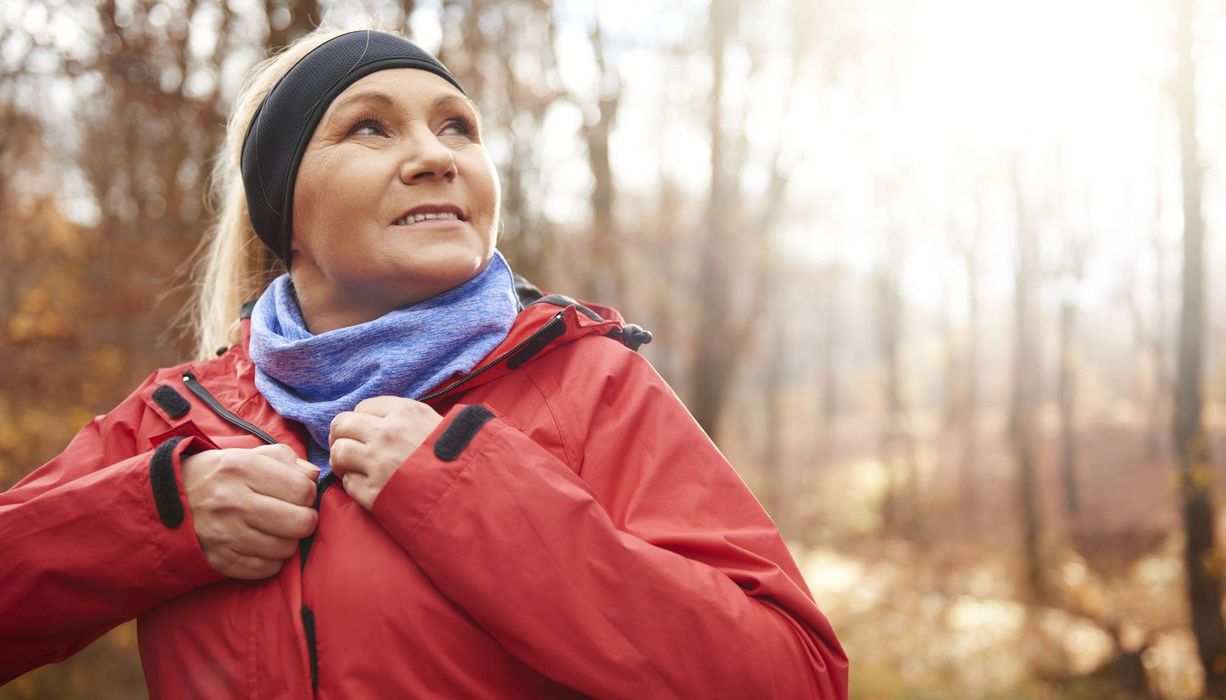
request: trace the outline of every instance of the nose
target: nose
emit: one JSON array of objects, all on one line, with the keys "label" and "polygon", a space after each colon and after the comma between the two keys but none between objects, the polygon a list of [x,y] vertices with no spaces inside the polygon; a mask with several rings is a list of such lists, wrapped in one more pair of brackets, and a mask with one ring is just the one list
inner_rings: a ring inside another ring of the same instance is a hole
[{"label": "nose", "polygon": [[412,137],[406,140],[404,147],[406,152],[400,167],[400,180],[406,184],[414,184],[441,179],[451,181],[456,177],[456,167],[453,153],[426,125],[422,124],[412,132]]}]

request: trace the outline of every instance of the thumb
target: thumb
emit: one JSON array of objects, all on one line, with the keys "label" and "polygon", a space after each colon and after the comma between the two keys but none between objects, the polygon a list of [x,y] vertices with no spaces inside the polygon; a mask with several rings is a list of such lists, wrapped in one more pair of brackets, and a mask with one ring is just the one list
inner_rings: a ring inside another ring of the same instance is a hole
[{"label": "thumb", "polygon": [[309,462],[300,458],[295,461],[295,465],[302,473],[313,481],[317,479],[321,470],[320,468]]}]

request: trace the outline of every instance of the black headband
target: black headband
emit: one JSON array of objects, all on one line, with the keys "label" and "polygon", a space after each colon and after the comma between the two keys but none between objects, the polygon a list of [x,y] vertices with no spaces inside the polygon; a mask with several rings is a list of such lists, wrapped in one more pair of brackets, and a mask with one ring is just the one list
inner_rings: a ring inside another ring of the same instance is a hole
[{"label": "black headband", "polygon": [[425,70],[444,78],[462,92],[460,85],[438,60],[414,44],[400,37],[370,30],[361,30],[340,35],[318,46],[294,65],[268,94],[253,117],[244,140],[241,168],[250,219],[256,234],[288,266],[291,250],[294,185],[299,164],[316,127],[332,101],[349,86],[366,75],[385,69],[410,68]]}]

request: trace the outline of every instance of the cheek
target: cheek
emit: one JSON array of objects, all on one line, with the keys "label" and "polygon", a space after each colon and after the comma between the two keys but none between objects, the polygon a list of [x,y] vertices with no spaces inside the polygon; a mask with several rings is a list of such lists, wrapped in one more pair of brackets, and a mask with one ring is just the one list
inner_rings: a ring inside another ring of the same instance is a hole
[{"label": "cheek", "polygon": [[316,250],[321,242],[319,232],[327,228],[327,223],[324,219],[328,208],[324,200],[327,191],[326,164],[318,155],[308,154],[301,163],[295,185],[293,215],[293,248],[310,252]]},{"label": "cheek", "polygon": [[370,168],[355,167],[354,159],[340,159],[336,162],[330,162],[326,159],[318,159],[311,164],[311,170],[299,177],[295,192],[294,225],[295,240],[306,249],[320,251],[336,251],[345,237],[336,235],[341,232],[354,233],[355,226],[364,220],[378,218],[378,190],[369,180]]},{"label": "cheek", "polygon": [[497,214],[500,208],[501,192],[501,183],[495,166],[491,163],[489,167],[489,175],[493,192],[493,198],[495,213]]},{"label": "cheek", "polygon": [[474,193],[482,203],[481,209],[493,228],[497,228],[496,223],[499,215],[501,192],[500,183],[496,168],[487,156],[479,161],[474,169]]},{"label": "cheek", "polygon": [[497,210],[499,205],[500,191],[497,169],[485,149],[479,145],[473,145],[463,151],[466,172],[470,174],[469,178],[473,195],[479,199],[483,211]]}]

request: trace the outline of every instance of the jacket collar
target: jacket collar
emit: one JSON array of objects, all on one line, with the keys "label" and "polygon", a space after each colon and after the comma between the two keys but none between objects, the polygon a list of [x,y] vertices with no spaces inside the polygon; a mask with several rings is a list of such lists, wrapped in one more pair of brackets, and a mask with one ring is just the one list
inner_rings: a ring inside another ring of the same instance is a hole
[{"label": "jacket collar", "polygon": [[[611,307],[578,301],[561,295],[542,295],[524,306],[517,316],[506,338],[478,363],[470,373],[450,377],[427,394],[426,401],[479,386],[511,372],[556,348],[586,336],[595,334],[620,336],[625,323],[620,313]],[[239,349],[248,361],[251,332],[249,313],[244,313],[241,323],[242,342]]]}]

